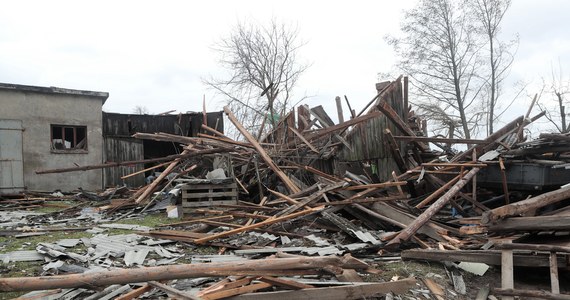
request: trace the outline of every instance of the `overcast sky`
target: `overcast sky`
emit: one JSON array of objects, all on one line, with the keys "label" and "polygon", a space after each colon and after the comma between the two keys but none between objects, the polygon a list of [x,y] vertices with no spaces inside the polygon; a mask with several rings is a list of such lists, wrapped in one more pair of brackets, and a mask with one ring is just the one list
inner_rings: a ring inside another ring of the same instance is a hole
[{"label": "overcast sky", "polygon": [[[159,113],[171,110],[185,111],[201,111],[202,98],[205,94],[208,110],[221,110],[221,98],[203,85],[201,78],[222,74],[211,47],[222,36],[228,33],[238,20],[255,19],[262,22],[274,17],[298,26],[301,38],[308,43],[301,49],[300,60],[313,64],[302,77],[296,92],[296,96],[313,95],[305,103],[312,105],[323,104],[332,116],[337,115],[333,105],[335,96],[347,95],[357,112],[375,95],[374,85],[379,79],[378,73],[391,72],[396,56],[382,38],[387,34],[397,34],[403,10],[414,6],[416,0],[384,1],[266,1],[6,1],[0,11],[0,82],[109,92],[110,96],[104,107],[105,111],[131,113],[136,106],[146,106],[151,113]],[[526,94],[538,93],[543,77],[549,78],[551,66],[561,64],[566,74],[570,74],[570,31],[565,23],[570,9],[570,1],[562,0],[535,1],[531,0],[514,0],[503,22],[503,37],[508,40],[517,32],[520,36],[520,46],[509,79],[510,83],[523,80],[530,83]],[[523,95],[510,114],[523,114],[530,101]]]}]

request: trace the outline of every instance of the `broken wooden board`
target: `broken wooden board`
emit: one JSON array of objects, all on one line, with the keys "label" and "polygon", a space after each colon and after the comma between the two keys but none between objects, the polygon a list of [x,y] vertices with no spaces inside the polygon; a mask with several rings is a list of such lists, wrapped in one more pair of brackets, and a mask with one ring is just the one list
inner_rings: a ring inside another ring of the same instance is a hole
[{"label": "broken wooden board", "polygon": [[235,297],[227,298],[234,300],[264,300],[268,299],[277,300],[303,299],[324,300],[339,300],[360,299],[375,296],[380,296],[390,292],[397,294],[405,293],[416,285],[416,280],[412,278],[397,281],[380,283],[359,283],[352,285],[331,287],[319,288],[311,288],[292,291],[287,291],[267,292],[247,294]]}]

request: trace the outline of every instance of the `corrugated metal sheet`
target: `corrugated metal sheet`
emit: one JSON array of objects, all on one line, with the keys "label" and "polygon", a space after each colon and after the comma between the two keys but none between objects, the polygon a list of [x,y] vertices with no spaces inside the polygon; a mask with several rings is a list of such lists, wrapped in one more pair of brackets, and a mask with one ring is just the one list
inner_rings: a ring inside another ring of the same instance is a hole
[{"label": "corrugated metal sheet", "polygon": [[[144,152],[143,141],[134,138],[106,137],[104,139],[104,161],[125,161],[140,160],[144,159]],[[144,174],[139,174],[122,180],[121,177],[143,169],[144,164],[140,164],[136,165],[116,167],[104,169],[104,182],[105,186],[115,186],[124,183],[128,186],[140,186],[144,184]]]}]

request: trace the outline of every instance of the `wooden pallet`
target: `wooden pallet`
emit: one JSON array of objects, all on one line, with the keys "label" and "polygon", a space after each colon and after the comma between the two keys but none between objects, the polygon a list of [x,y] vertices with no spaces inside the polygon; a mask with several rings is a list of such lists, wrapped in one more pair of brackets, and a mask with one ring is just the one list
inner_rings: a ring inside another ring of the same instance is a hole
[{"label": "wooden pallet", "polygon": [[182,207],[204,207],[213,206],[221,204],[238,204],[238,196],[237,185],[234,181],[233,183],[223,184],[206,184],[202,183],[198,184],[187,184],[182,187]]}]

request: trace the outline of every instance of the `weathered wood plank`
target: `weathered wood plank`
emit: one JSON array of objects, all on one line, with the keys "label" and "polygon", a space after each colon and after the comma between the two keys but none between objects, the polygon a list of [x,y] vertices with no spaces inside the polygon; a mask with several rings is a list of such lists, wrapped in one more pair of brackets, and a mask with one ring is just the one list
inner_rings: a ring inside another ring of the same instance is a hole
[{"label": "weathered wood plank", "polygon": [[303,299],[322,300],[342,300],[359,299],[382,295],[391,292],[398,294],[404,293],[416,285],[416,280],[412,278],[397,281],[380,283],[363,283],[352,285],[321,288],[313,288],[290,291],[267,292],[247,294],[234,297],[227,299],[238,300],[264,300],[268,299],[277,300]]}]

